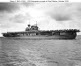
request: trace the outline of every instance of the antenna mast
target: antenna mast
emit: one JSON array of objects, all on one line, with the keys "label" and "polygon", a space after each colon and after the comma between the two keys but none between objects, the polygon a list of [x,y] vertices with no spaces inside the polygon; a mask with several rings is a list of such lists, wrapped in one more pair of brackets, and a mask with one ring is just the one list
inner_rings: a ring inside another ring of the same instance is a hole
[{"label": "antenna mast", "polygon": [[36,22],[36,27],[37,25],[37,20]]}]

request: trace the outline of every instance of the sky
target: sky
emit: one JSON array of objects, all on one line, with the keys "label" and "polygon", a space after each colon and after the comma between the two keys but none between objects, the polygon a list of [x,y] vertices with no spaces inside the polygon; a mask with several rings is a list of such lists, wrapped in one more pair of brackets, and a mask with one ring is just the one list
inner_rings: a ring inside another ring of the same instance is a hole
[{"label": "sky", "polygon": [[80,8],[81,4],[81,3],[77,2],[78,3],[74,2],[76,3],[63,3],[47,2],[34,2],[18,3],[11,3],[5,2],[7,3],[0,3],[0,36],[2,36],[1,32],[2,33],[5,32],[24,31],[28,24],[30,23],[32,25],[36,24],[37,21],[37,26],[38,24],[40,30],[49,30],[64,29],[80,29],[81,31],[81,6]]}]

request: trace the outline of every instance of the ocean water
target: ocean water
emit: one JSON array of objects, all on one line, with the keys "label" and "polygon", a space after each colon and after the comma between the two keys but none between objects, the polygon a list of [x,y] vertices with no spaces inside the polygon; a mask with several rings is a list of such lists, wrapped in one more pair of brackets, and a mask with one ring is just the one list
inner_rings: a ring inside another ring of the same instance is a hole
[{"label": "ocean water", "polygon": [[50,39],[52,40],[30,40],[24,39],[8,38],[0,38],[0,66],[81,66],[81,37],[80,35],[74,40],[56,40]]}]

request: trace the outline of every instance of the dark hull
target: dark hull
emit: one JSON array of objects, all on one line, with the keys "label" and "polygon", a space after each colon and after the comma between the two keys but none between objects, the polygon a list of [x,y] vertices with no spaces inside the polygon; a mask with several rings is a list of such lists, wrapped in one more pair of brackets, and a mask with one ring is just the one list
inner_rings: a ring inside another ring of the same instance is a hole
[{"label": "dark hull", "polygon": [[26,35],[22,35],[14,36],[10,36],[4,35],[4,37],[8,37],[11,38],[9,37],[20,38],[33,39],[75,39],[76,38],[76,34],[74,35],[75,34],[71,35],[49,35],[51,36],[47,35],[33,35],[35,36],[29,35],[30,36]]},{"label": "dark hull", "polygon": [[20,38],[33,39],[75,39],[77,35],[77,33],[75,33],[80,31],[74,30],[53,30],[51,31],[31,31],[17,32],[13,32],[3,33],[4,38],[5,37],[9,37]]},{"label": "dark hull", "polygon": [[75,39],[77,37],[75,36],[58,36],[52,35],[54,36],[26,36],[18,37],[14,37],[16,38],[29,39]]}]

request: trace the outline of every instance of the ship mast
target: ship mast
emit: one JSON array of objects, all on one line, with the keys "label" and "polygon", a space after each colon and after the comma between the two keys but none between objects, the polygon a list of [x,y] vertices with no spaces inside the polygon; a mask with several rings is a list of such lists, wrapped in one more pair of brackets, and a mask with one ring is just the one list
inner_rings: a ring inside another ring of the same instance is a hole
[{"label": "ship mast", "polygon": [[36,27],[37,25],[37,20],[36,22]]}]

